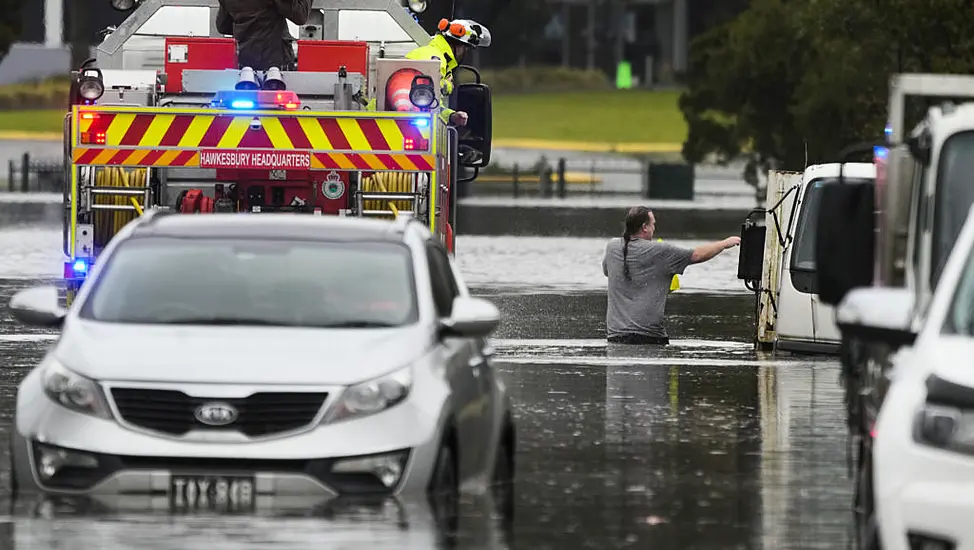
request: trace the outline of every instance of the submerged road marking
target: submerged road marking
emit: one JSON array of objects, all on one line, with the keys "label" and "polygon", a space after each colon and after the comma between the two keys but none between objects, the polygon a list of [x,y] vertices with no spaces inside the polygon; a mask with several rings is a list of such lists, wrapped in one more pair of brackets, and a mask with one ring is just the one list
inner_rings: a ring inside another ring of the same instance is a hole
[{"label": "submerged road marking", "polygon": [[[610,344],[604,339],[491,339],[495,347],[527,347],[531,346],[588,348],[601,347],[606,347]],[[746,342],[734,342],[688,339],[672,339],[668,348],[688,348],[747,349],[752,348],[753,344]]]},{"label": "submerged road marking", "polygon": [[809,366],[816,364],[838,366],[838,360],[830,361],[813,361],[798,358],[791,360],[781,358],[764,360],[757,359],[751,360],[727,359],[696,359],[680,357],[655,357],[651,358],[630,356],[620,357],[548,356],[519,356],[511,357],[497,356],[494,361],[498,364],[522,365],[587,367],[593,368],[614,367],[662,366],[735,367],[761,367],[792,366],[796,365]]},{"label": "submerged road marking", "polygon": [[0,335],[0,341],[18,342],[29,341],[56,340],[60,335],[57,334],[9,334],[5,335]]}]

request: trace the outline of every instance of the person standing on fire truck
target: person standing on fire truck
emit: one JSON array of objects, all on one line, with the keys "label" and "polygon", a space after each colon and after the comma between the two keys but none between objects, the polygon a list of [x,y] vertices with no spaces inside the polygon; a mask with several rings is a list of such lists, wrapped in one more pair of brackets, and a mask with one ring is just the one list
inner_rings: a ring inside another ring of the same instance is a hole
[{"label": "person standing on fire truck", "polygon": [[238,58],[240,67],[250,67],[257,71],[265,71],[273,66],[283,71],[295,70],[296,59],[291,42],[294,40],[288,29],[286,19],[298,25],[304,25],[310,17],[312,0],[219,0],[219,8],[216,21],[217,31],[225,35],[231,35],[238,41]]},{"label": "person standing on fire truck", "polygon": [[[413,60],[440,60],[441,91],[444,98],[452,94],[454,70],[458,67],[469,50],[480,47],[488,47],[491,42],[491,35],[487,28],[472,20],[459,19],[452,21],[443,18],[438,24],[438,32],[427,45],[418,47],[407,54],[405,58]],[[462,111],[455,111],[444,105],[439,113],[443,119],[457,126],[466,126],[468,114]]]}]

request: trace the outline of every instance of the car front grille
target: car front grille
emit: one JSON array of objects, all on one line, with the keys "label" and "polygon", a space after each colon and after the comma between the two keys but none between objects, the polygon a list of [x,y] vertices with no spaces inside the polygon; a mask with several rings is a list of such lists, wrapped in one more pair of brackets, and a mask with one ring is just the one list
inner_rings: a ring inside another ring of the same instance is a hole
[{"label": "car front grille", "polygon": [[[232,399],[191,397],[179,391],[169,390],[125,388],[111,388],[111,396],[122,419],[127,423],[147,429],[178,436],[183,435],[193,430],[235,430],[251,437],[260,437],[302,428],[310,424],[318,414],[327,397],[328,393],[286,392],[267,392],[257,393],[245,398]],[[202,405],[215,402],[226,403],[237,409],[238,415],[235,421],[225,426],[213,427],[198,421],[194,412]]]}]

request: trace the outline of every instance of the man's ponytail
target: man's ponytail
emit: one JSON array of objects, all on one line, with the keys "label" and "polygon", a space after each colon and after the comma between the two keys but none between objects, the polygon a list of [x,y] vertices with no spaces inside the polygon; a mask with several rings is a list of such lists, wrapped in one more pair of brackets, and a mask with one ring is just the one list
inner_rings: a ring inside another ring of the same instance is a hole
[{"label": "man's ponytail", "polygon": [[623,248],[622,252],[623,260],[623,270],[626,281],[631,279],[628,262],[627,261],[628,251],[628,247],[631,237],[628,233],[624,233],[622,239],[623,237]]},{"label": "man's ponytail", "polygon": [[622,252],[623,260],[623,272],[626,280],[631,280],[631,277],[628,262],[628,247],[633,236],[641,231],[642,226],[650,221],[650,209],[640,206],[631,208],[627,213],[625,221],[625,227],[622,238],[623,240],[623,248]]}]

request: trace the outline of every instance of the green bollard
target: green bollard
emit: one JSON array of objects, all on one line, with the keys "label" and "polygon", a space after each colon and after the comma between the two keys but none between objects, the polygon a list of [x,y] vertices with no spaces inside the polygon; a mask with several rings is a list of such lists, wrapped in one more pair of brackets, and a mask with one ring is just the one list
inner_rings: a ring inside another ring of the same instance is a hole
[{"label": "green bollard", "polygon": [[618,64],[616,78],[616,85],[617,89],[632,89],[632,73],[631,64],[627,61],[623,61]]}]

